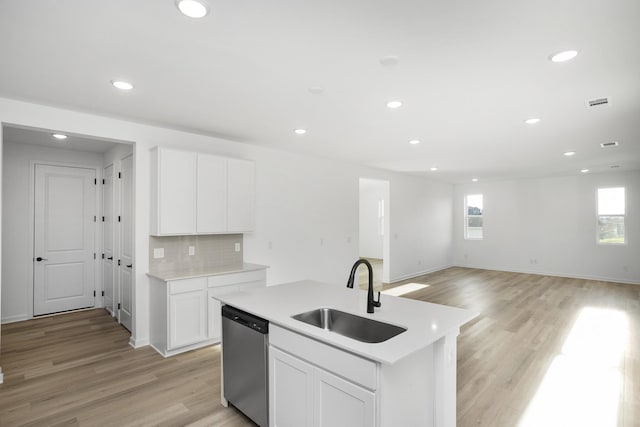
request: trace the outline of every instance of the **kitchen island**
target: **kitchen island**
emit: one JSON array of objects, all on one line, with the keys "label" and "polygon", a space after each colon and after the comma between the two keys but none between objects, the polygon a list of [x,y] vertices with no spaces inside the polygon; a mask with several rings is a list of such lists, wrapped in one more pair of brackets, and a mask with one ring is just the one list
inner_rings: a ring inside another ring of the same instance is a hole
[{"label": "kitchen island", "polygon": [[[403,298],[384,295],[381,306],[372,314],[366,313],[366,291],[311,281],[302,281],[276,286],[222,295],[211,294],[214,299],[260,317],[269,321],[269,425],[273,427],[302,426],[422,426],[450,427],[456,424],[456,339],[460,327],[478,314],[467,310]],[[381,343],[366,343],[296,320],[292,316],[319,308],[330,308],[406,328],[404,332]],[[225,406],[223,377],[222,382],[222,399]]]}]

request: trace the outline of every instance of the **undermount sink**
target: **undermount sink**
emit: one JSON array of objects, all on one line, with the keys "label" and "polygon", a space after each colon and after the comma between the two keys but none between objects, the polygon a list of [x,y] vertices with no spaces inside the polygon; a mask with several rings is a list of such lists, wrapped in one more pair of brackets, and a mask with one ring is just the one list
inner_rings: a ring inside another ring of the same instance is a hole
[{"label": "undermount sink", "polygon": [[319,308],[292,316],[292,318],[306,323],[362,342],[371,343],[378,343],[383,342],[407,330],[406,328],[378,321],[329,308]]}]

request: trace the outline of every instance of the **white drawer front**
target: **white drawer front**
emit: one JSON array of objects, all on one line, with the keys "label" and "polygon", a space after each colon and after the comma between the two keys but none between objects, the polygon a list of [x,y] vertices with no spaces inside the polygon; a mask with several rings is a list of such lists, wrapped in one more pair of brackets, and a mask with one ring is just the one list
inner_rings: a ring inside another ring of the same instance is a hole
[{"label": "white drawer front", "polygon": [[326,370],[334,373],[371,390],[375,390],[377,386],[377,363],[341,350],[315,340],[279,327],[273,324],[269,324],[269,344],[277,347]]},{"label": "white drawer front", "polygon": [[168,282],[168,290],[171,295],[187,292],[190,292],[198,290],[202,290],[206,288],[206,278],[201,278],[185,279],[173,281]]},{"label": "white drawer front", "polygon": [[208,286],[211,287],[221,286],[244,283],[249,282],[262,281],[266,283],[266,270],[263,269],[259,270],[245,272],[225,274],[213,276],[208,276]]}]

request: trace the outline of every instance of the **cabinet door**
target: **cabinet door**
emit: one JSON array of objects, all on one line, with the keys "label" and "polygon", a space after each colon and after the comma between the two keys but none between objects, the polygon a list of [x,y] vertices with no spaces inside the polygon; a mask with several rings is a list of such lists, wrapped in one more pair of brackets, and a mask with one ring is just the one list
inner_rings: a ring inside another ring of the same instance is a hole
[{"label": "cabinet door", "polygon": [[174,150],[158,149],[158,181],[157,185],[158,193],[158,220],[159,226],[158,234],[191,234],[196,232],[196,153]]},{"label": "cabinet door", "polygon": [[171,349],[203,341],[207,339],[207,311],[206,290],[197,291],[187,292],[169,296],[169,342],[168,347]]},{"label": "cabinet door", "polygon": [[197,154],[197,233],[214,233],[225,232],[227,227],[227,160],[223,158],[209,155]]},{"label": "cabinet door", "polygon": [[251,161],[235,159],[228,159],[227,163],[228,191],[227,199],[228,201],[228,224],[227,228],[229,232],[236,232],[251,231],[254,229],[255,217],[255,164]]},{"label": "cabinet door", "polygon": [[375,427],[375,394],[328,372],[318,369],[317,374],[316,388],[315,427]]},{"label": "cabinet door", "polygon": [[301,360],[281,351],[274,347],[269,347],[269,398],[270,404],[269,425],[273,427],[313,427],[314,406],[313,385],[315,369],[312,365],[306,363]]}]

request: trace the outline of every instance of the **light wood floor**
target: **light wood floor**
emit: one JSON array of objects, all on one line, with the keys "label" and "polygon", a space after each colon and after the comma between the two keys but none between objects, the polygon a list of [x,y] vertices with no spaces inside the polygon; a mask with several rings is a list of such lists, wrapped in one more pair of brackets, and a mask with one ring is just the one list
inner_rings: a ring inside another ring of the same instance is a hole
[{"label": "light wood floor", "polygon": [[[143,425],[236,427],[254,425],[234,408],[223,408],[219,403],[219,347],[215,346],[164,359],[149,348],[135,350],[128,346],[128,334],[101,309],[3,325],[0,364],[5,374],[5,383],[0,386],[0,426],[124,426]],[[539,397],[541,385],[545,379],[584,310],[601,310],[618,313],[617,319],[626,319],[624,334],[625,353],[618,368],[621,376],[619,404],[610,423],[599,427],[613,426],[640,427],[640,286],[459,268],[449,269],[399,283],[414,282],[429,284],[428,288],[405,295],[410,298],[462,307],[480,311],[481,315],[462,329],[458,344],[458,427],[485,426],[501,427],[518,426],[530,403]],[[583,425],[566,421],[562,426]],[[612,336],[620,336],[619,331],[612,331]]]}]

